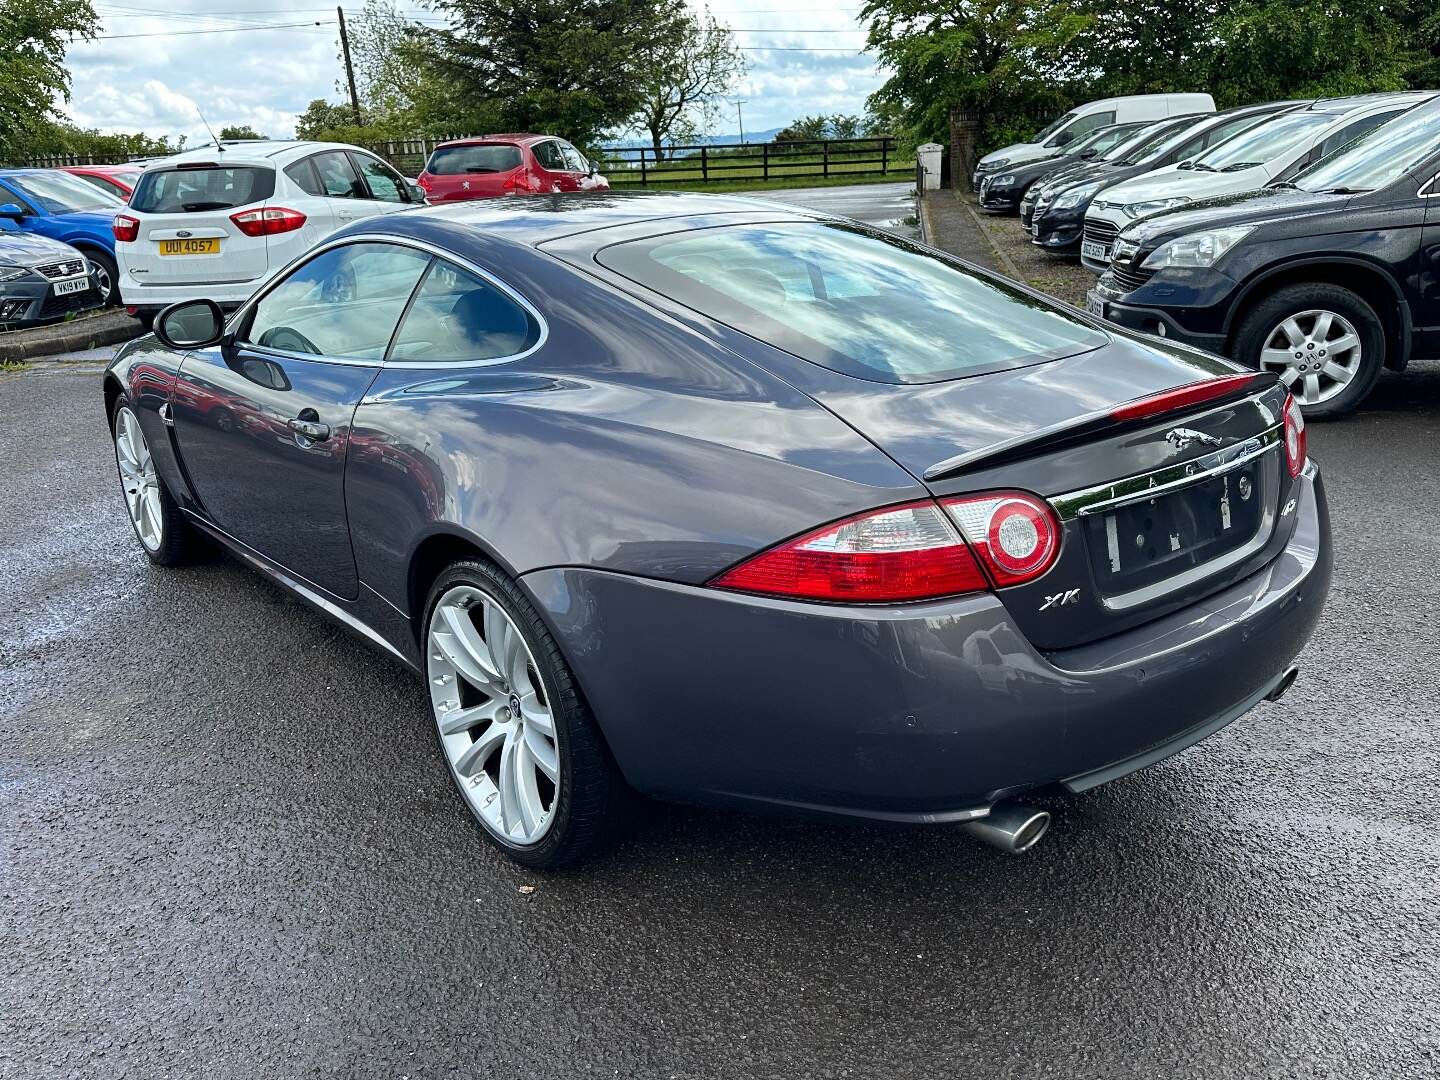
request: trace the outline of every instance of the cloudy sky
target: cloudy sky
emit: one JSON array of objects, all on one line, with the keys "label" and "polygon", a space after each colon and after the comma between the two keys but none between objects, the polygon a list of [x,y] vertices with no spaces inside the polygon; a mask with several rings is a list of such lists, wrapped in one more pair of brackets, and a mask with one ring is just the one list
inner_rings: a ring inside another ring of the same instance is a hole
[{"label": "cloudy sky", "polygon": [[[213,127],[243,123],[271,136],[292,135],[295,117],[315,97],[340,98],[335,83],[341,75],[334,7],[300,0],[285,8],[282,0],[95,0],[102,21],[101,40],[70,48],[74,98],[65,109],[81,125],[107,131],[142,131],[154,135],[187,135],[192,142],[206,138],[195,111],[197,104]],[[865,38],[855,18],[859,0],[835,0],[840,6],[818,6],[821,0],[776,0],[762,8],[763,0],[710,0],[709,9],[736,32],[749,64],[749,74],[732,96],[743,101],[744,127],[750,132],[783,126],[802,114],[863,113],[864,99],[881,82],[872,59],[858,51]],[[400,0],[402,10],[433,22],[437,16],[412,0]],[[733,106],[715,134],[736,132]],[[347,14],[360,8],[361,0],[347,0]]]}]

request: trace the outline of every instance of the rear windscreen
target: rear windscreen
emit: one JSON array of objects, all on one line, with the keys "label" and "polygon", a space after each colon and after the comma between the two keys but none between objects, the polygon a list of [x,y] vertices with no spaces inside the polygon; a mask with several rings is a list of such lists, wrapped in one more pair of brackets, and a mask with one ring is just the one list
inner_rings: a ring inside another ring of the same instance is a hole
[{"label": "rear windscreen", "polygon": [[273,169],[257,166],[206,166],[197,168],[151,169],[142,174],[129,203],[132,209],[147,213],[187,213],[225,210],[267,200],[274,192],[275,176]]},{"label": "rear windscreen", "polygon": [[839,223],[777,223],[717,227],[670,234],[611,246],[596,255],[601,264],[677,302],[811,362],[864,379],[893,383],[933,382],[1021,366],[1101,347],[1108,338],[1065,309],[894,238]]},{"label": "rear windscreen", "polygon": [[520,147],[510,144],[481,144],[440,148],[433,152],[426,170],[433,175],[452,175],[508,172],[519,167],[522,162]]}]

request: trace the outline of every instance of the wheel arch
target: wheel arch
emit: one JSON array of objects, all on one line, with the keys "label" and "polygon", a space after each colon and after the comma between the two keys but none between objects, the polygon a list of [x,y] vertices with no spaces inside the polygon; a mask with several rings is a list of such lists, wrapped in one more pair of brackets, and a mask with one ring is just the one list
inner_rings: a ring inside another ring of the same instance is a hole
[{"label": "wheel arch", "polygon": [[103,389],[106,421],[113,429],[113,418],[115,410],[115,404],[124,392],[124,388],[118,376],[112,371],[107,371],[103,380]]},{"label": "wheel arch", "polygon": [[1400,371],[1408,364],[1411,346],[1411,324],[1409,306],[1398,283],[1384,269],[1365,259],[1350,257],[1320,257],[1287,263],[1263,271],[1247,282],[1231,308],[1224,327],[1227,354],[1235,348],[1238,330],[1251,310],[1279,289],[1295,284],[1318,283],[1329,284],[1355,292],[1367,301],[1380,316],[1386,339],[1386,367]]},{"label": "wheel arch", "polygon": [[405,604],[417,644],[423,640],[425,607],[431,587],[447,567],[458,561],[478,558],[493,563],[519,585],[520,578],[511,565],[497,553],[493,547],[474,533],[458,525],[446,524],[429,531],[416,544],[411,553],[406,577],[407,583]]}]

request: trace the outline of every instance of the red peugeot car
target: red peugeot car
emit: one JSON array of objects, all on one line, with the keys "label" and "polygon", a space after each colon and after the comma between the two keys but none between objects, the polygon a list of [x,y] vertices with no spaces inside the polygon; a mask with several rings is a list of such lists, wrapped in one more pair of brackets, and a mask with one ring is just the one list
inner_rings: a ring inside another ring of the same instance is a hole
[{"label": "red peugeot car", "polygon": [[142,172],[141,166],[134,164],[120,164],[118,165],[84,165],[63,167],[63,170],[79,177],[99,189],[124,200],[128,199]]},{"label": "red peugeot car", "polygon": [[458,201],[506,195],[543,194],[572,191],[608,191],[609,183],[598,171],[597,167],[568,142],[555,136],[535,134],[496,134],[438,144],[416,180],[431,203]]}]

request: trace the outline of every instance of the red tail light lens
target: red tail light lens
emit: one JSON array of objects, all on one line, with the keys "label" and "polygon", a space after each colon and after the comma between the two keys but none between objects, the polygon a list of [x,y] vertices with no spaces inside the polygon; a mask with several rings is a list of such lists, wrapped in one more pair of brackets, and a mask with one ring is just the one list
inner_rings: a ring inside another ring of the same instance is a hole
[{"label": "red tail light lens", "polygon": [[420,188],[428,194],[432,189],[433,182],[430,176],[427,172],[421,172],[417,178],[417,183]]},{"label": "red tail light lens", "polygon": [[521,194],[540,191],[538,179],[534,178],[527,168],[522,166],[507,176],[502,185],[502,190],[509,194]]},{"label": "red tail light lens", "polygon": [[943,500],[943,504],[975,551],[997,587],[1016,585],[1038,578],[1050,569],[1058,557],[1061,544],[1060,524],[1053,510],[1047,503],[1028,493],[1011,491],[987,493]]},{"label": "red tail light lens", "polygon": [[936,504],[927,500],[867,513],[826,526],[764,552],[722,574],[710,583],[714,587],[790,598],[847,603],[883,603],[921,600],[987,589],[987,583],[968,548]]},{"label": "red tail light lens", "polygon": [[232,214],[230,219],[245,236],[255,237],[279,234],[301,229],[308,219],[303,213],[283,207],[271,207]]},{"label": "red tail light lens", "polygon": [[138,237],[139,221],[131,216],[120,214],[115,216],[112,222],[112,232],[117,242],[134,242]]},{"label": "red tail light lens", "polygon": [[1307,440],[1304,417],[1300,405],[1292,395],[1287,395],[1283,411],[1284,425],[1283,423],[1284,448],[1288,472],[1291,478],[1297,478],[1304,468],[1308,457]]},{"label": "red tail light lens", "polygon": [[1219,398],[1238,391],[1258,377],[1253,373],[1238,373],[1180,386],[1152,395],[1136,399],[1118,406],[1112,410],[1111,415],[1117,421],[1135,420],[1163,414]]}]

